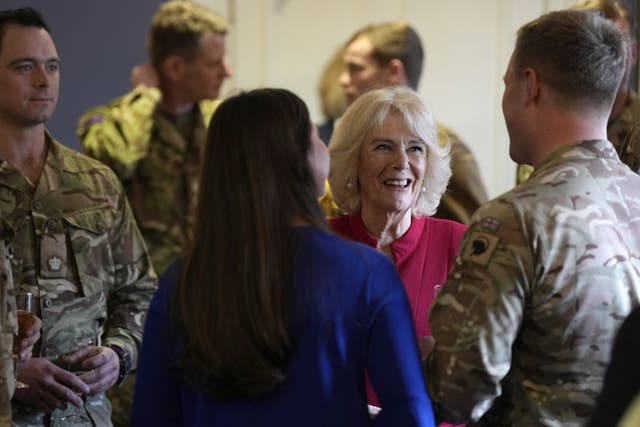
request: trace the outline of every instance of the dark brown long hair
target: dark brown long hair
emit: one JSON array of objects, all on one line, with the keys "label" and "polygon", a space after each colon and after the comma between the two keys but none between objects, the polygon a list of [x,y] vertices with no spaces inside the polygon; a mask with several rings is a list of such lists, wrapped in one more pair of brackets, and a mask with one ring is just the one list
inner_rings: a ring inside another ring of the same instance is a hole
[{"label": "dark brown long hair", "polygon": [[199,203],[193,244],[186,257],[172,312],[173,323],[180,338],[181,348],[179,367],[187,383],[219,398],[251,397],[268,391],[284,379],[295,339],[289,322],[290,304],[289,292],[294,251],[291,235],[292,223],[295,219],[323,228],[324,218],[316,199],[315,182],[307,158],[310,147],[311,124],[307,107],[299,97],[283,89],[259,89],[226,99],[218,108],[211,121],[200,183]]}]

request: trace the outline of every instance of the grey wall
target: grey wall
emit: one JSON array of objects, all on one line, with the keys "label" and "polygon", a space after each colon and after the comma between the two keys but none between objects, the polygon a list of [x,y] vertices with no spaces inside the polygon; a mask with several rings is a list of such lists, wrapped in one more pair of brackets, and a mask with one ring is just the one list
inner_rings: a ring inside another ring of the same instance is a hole
[{"label": "grey wall", "polygon": [[81,114],[92,106],[103,104],[129,90],[129,73],[132,66],[146,60],[146,35],[151,19],[161,0],[32,0],[27,2],[15,0],[0,0],[0,10],[28,6],[32,7],[41,12],[51,28],[53,38],[62,61],[60,95],[56,112],[46,126],[60,142],[77,150],[81,149],[75,134],[76,123]]}]

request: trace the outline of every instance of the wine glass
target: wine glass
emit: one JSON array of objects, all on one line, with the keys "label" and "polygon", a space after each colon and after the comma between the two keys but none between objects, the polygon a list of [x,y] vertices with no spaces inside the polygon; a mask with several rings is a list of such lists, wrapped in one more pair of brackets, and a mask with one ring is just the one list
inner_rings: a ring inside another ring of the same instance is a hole
[{"label": "wine glass", "polygon": [[[66,411],[67,411],[59,420],[66,424],[81,425],[86,425],[91,426],[93,425],[89,417],[83,412],[76,408],[72,405],[69,405]],[[78,366],[72,365],[73,364],[58,363],[58,365],[62,367],[66,370],[76,375],[82,375],[85,371]],[[75,392],[75,393],[84,400],[84,394]],[[93,340],[89,340],[85,345],[93,345]]]},{"label": "wine glass", "polygon": [[[64,425],[70,424],[77,425],[86,425],[91,426],[93,425],[91,421],[85,414],[77,411],[73,408],[70,413],[65,413],[59,420],[64,423]],[[73,405],[68,405],[71,407]]]},{"label": "wine glass", "polygon": [[18,341],[27,327],[33,323],[33,318],[35,315],[33,311],[33,294],[30,292],[23,292],[16,295],[16,306],[18,310],[17,316],[18,322],[18,330],[19,330],[15,345],[13,354],[14,366],[15,386],[17,389],[22,388],[28,388],[29,385],[18,380],[18,375],[21,365],[20,356],[17,351],[18,347]]}]

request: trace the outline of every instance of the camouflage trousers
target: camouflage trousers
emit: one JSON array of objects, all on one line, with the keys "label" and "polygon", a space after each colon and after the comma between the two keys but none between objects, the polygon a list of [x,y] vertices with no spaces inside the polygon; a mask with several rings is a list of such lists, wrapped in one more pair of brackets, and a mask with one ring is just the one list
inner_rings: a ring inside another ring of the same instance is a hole
[{"label": "camouflage trousers", "polygon": [[108,390],[106,394],[112,406],[112,422],[114,427],[128,427],[132,424],[130,420],[133,398],[136,373],[132,372],[126,377],[124,382],[119,386],[115,386]]}]

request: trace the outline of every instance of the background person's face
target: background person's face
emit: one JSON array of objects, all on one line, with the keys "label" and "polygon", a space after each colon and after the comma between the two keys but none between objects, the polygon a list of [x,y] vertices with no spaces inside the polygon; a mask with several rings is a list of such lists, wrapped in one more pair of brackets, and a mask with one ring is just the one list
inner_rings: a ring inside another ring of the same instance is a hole
[{"label": "background person's face", "polygon": [[27,27],[15,24],[10,24],[5,27],[5,32],[0,50],[0,122],[7,124],[11,123],[23,127],[37,125],[45,122],[52,116],[57,102],[59,87],[59,65],[60,61],[53,41],[46,30],[35,27]]},{"label": "background person's face", "polygon": [[345,69],[338,79],[343,89],[349,105],[362,94],[368,90],[375,87],[388,86],[388,80],[386,69],[378,64],[371,54],[373,47],[368,38],[364,37],[359,37],[349,44],[346,48],[344,54],[344,59]]},{"label": "background person's face", "polygon": [[232,75],[232,70],[225,58],[226,51],[225,44],[225,35],[218,33],[207,33],[202,36],[200,43],[201,47],[200,52],[192,61],[187,63],[185,72],[182,81],[182,85],[187,97],[195,102],[205,99],[217,99],[220,95],[220,89],[225,79]]},{"label": "background person's face", "polygon": [[386,215],[392,213],[403,213],[410,209],[415,203],[423,185],[427,156],[427,145],[417,136],[413,133],[400,115],[392,114],[386,119],[382,128],[378,130],[367,140],[363,142],[360,152],[358,170],[358,180],[361,192],[362,210],[375,215]]}]

